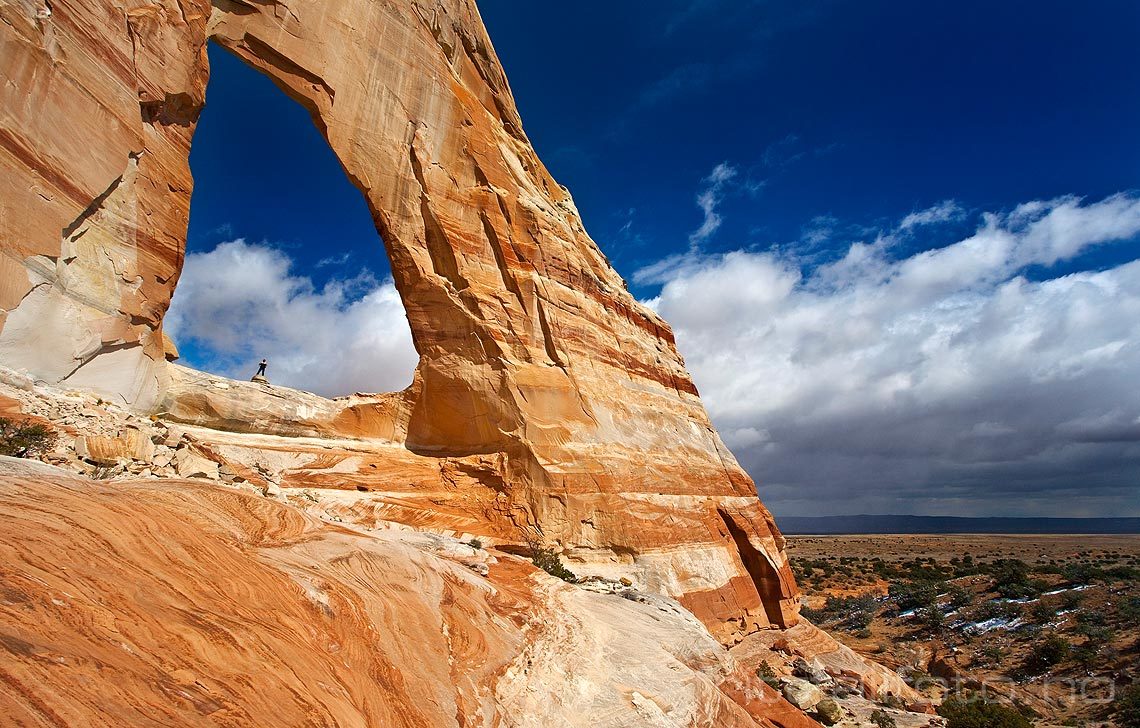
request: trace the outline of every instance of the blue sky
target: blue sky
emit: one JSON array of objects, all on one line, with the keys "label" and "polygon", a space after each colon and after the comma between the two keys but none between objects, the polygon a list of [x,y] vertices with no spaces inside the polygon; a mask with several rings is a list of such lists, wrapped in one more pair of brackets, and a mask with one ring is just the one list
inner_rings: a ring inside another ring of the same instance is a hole
[{"label": "blue sky", "polygon": [[[527,133],[556,178],[571,189],[589,231],[640,297],[669,319],[717,426],[777,513],[861,512],[985,515],[1140,515],[1140,328],[1140,143],[1139,3],[1121,1],[908,3],[819,1],[579,2],[569,6],[482,0],[480,9],[511,82]],[[362,201],[302,110],[256,72],[212,47],[213,75],[190,159],[195,177],[186,279],[176,296],[171,326],[189,364],[237,376],[264,354],[281,382],[326,393],[404,387],[415,363],[381,246]],[[258,285],[206,286],[220,271],[259,271]],[[327,353],[353,346],[361,366],[348,370]],[[361,328],[376,332],[365,345],[357,342]]]}]

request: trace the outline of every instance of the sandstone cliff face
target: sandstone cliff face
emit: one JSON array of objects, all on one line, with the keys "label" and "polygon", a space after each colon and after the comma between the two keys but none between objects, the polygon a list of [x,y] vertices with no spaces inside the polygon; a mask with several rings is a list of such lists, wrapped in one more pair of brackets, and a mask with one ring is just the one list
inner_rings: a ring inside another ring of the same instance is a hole
[{"label": "sandstone cliff face", "polygon": [[[711,425],[665,323],[637,303],[585,231],[568,192],[551,178],[527,140],[500,64],[471,0],[286,0],[279,2],[168,0],[148,3],[0,1],[0,245],[0,363],[49,382],[99,390],[148,411],[161,409],[208,426],[281,432],[300,420],[320,424],[310,435],[381,438],[418,458],[486,460],[464,486],[506,498],[509,527],[560,547],[581,573],[632,574],[654,591],[678,598],[722,638],[796,621],[795,588],[778,530],[744,474]],[[266,73],[308,109],[370,208],[387,249],[421,361],[409,391],[373,401],[317,403],[298,416],[255,416],[165,363],[161,324],[182,264],[190,186],[187,155],[207,76],[204,46],[209,37]]]},{"label": "sandstone cliff face", "polygon": [[182,263],[191,184],[187,153],[208,75],[203,40],[210,9],[208,2],[52,2],[21,0],[0,2],[0,278],[0,361],[50,381],[95,388],[147,406],[154,402],[163,355],[159,328]]},{"label": "sandstone cliff face", "polygon": [[489,568],[483,577],[468,567],[474,549],[444,538],[408,531],[361,532],[322,521],[273,500],[190,481],[101,482],[77,478],[51,466],[0,458],[0,681],[0,711],[8,724],[28,726],[190,725],[265,726],[699,726],[723,728],[819,728],[740,667],[691,615],[670,600],[648,597],[642,602],[572,588],[513,557],[481,554]]}]

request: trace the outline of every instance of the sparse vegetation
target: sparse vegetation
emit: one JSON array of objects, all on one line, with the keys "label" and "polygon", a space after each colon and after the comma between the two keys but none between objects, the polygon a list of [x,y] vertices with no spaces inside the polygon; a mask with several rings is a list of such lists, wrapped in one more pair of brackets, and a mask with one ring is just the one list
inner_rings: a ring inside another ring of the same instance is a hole
[{"label": "sparse vegetation", "polygon": [[543,546],[536,541],[528,542],[531,559],[534,565],[551,575],[570,583],[577,582],[578,577],[563,564],[559,555],[551,549]]},{"label": "sparse vegetation", "polygon": [[1028,564],[1018,559],[999,559],[990,564],[987,570],[993,580],[991,589],[1003,597],[1009,599],[1017,599],[1038,596],[1047,588],[1047,584],[1039,579],[1029,579],[1031,570]]},{"label": "sparse vegetation", "polygon": [[955,695],[946,699],[938,709],[938,714],[947,719],[947,728],[1031,728],[1032,724],[1021,712],[1011,707],[984,700],[977,696],[967,696]]},{"label": "sparse vegetation", "polygon": [[1033,621],[1038,624],[1047,624],[1053,621],[1057,616],[1057,609],[1052,605],[1043,601],[1039,601],[1030,608],[1030,616]]},{"label": "sparse vegetation", "polygon": [[54,448],[56,439],[54,432],[42,424],[32,424],[28,421],[16,422],[7,418],[0,418],[0,455],[24,458],[35,458],[45,454]]},{"label": "sparse vegetation", "polygon": [[477,538],[471,538],[467,543],[470,547],[477,550],[481,550],[483,548],[483,544],[481,540]]},{"label": "sparse vegetation", "polygon": [[778,677],[776,673],[767,661],[761,661],[760,665],[756,668],[756,676],[773,688],[779,690],[779,684]]},{"label": "sparse vegetation", "polygon": [[809,619],[819,622],[834,622],[841,627],[857,633],[867,630],[873,621],[878,609],[878,605],[873,595],[868,594],[859,596],[845,597],[828,597],[822,609],[804,609],[802,614]]},{"label": "sparse vegetation", "polygon": [[1069,655],[1071,651],[1071,643],[1058,635],[1052,634],[1033,645],[1023,665],[1023,672],[1032,675],[1041,674],[1050,668],[1064,661]]},{"label": "sparse vegetation", "polygon": [[[1057,725],[1094,725],[1109,719],[1109,708],[1090,693],[1061,708],[1041,700],[1040,685],[1078,684],[1101,685],[1118,694],[1136,678],[1133,668],[1140,622],[1140,591],[1136,571],[1140,564],[1138,545],[1123,538],[1034,537],[1030,538],[907,536],[793,537],[793,568],[813,608],[803,613],[857,650],[908,660],[915,641],[931,643],[946,656],[940,668],[956,671],[966,681],[1005,683],[1001,705],[960,711],[960,727],[1024,726],[1039,714]],[[878,646],[852,642],[846,635],[874,639]]]},{"label": "sparse vegetation", "polygon": [[1140,685],[1134,685],[1122,691],[1113,704],[1113,713],[1117,724],[1123,728],[1140,728]]},{"label": "sparse vegetation", "polygon": [[937,606],[937,597],[940,591],[940,583],[929,581],[908,581],[890,583],[888,594],[901,611]]}]

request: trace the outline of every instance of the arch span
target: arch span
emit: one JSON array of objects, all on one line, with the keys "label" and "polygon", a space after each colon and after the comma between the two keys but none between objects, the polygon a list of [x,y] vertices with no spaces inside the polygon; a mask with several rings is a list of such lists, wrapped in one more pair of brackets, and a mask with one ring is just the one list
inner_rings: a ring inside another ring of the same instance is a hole
[{"label": "arch span", "polygon": [[[206,80],[205,43],[211,37],[268,75],[308,109],[354,185],[363,193],[390,258],[420,360],[412,385],[396,408],[399,440],[410,450],[439,457],[484,455],[502,507],[519,528],[565,549],[577,572],[627,575],[643,586],[683,599],[723,638],[739,631],[741,614],[756,613],[771,598],[795,620],[794,582],[785,560],[774,566],[785,585],[778,596],[762,596],[717,513],[718,504],[751,511],[748,536],[779,541],[750,480],[723,444],[708,418],[665,322],[637,302],[584,229],[570,194],[553,180],[527,141],[506,79],[472,0],[215,0],[164,0],[129,11],[106,0],[72,0],[44,19],[29,13],[30,3],[0,5],[8,82],[0,90],[1,108],[14,110],[0,120],[0,232],[2,236],[0,362],[50,381],[100,388],[145,409],[157,406],[172,376],[164,358],[162,322],[183,261],[190,179],[186,159]],[[84,62],[56,63],[61,54]]]}]

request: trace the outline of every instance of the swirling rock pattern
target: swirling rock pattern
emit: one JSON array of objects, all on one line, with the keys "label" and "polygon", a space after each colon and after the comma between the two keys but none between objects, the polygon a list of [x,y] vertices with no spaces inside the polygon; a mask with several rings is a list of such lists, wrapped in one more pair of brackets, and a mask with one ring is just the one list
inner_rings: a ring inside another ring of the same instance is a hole
[{"label": "swirling rock pattern", "polygon": [[480,576],[451,556],[463,545],[414,531],[365,533],[324,522],[277,501],[210,484],[181,481],[92,481],[40,463],[0,458],[0,692],[0,712],[8,726],[206,725],[249,726],[686,726],[810,728],[817,725],[746,673],[689,613],[671,600],[647,596],[640,602],[569,586],[506,554],[490,560],[489,576]]},{"label": "swirling rock pattern", "polygon": [[[568,191],[554,181],[533,150],[473,0],[125,0],[20,0],[0,3],[0,290],[0,363],[47,382],[99,391],[144,411],[164,410],[208,426],[286,432],[297,418],[316,425],[315,435],[383,438],[422,458],[486,459],[488,466],[469,469],[465,487],[499,500],[519,538],[529,533],[564,551],[586,573],[634,576],[653,591],[677,598],[726,643],[762,628],[793,625],[797,618],[796,589],[775,523],[712,426],[665,322],[637,302],[586,232]],[[187,159],[208,73],[205,44],[211,38],[268,75],[308,110],[372,212],[389,257],[421,359],[410,389],[393,397],[299,407],[280,401],[255,412],[222,391],[205,392],[167,362],[162,323],[182,265],[191,182]]]}]

